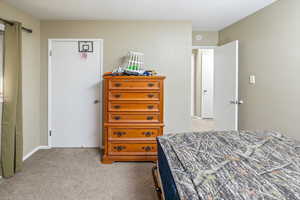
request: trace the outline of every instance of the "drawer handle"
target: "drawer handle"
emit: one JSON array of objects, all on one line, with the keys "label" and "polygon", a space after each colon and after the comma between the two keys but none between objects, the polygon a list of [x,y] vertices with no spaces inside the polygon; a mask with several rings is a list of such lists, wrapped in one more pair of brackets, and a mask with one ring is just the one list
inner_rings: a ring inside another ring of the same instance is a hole
[{"label": "drawer handle", "polygon": [[121,83],[115,83],[115,85],[114,83],[115,87],[120,87],[121,85]]},{"label": "drawer handle", "polygon": [[122,96],[120,94],[116,94],[115,96],[114,94],[115,98],[120,98]]},{"label": "drawer handle", "polygon": [[152,105],[148,105],[148,109],[153,109],[155,107]]},{"label": "drawer handle", "polygon": [[150,98],[153,98],[154,96],[154,94],[148,94],[149,99]]},{"label": "drawer handle", "polygon": [[153,151],[153,147],[149,146],[143,146],[142,149],[147,152],[151,151],[152,149]]},{"label": "drawer handle", "polygon": [[147,116],[147,120],[153,120],[154,117],[152,116]]},{"label": "drawer handle", "polygon": [[119,105],[115,105],[114,108],[116,109],[120,109],[121,106]]},{"label": "drawer handle", "polygon": [[118,151],[119,152],[127,148],[124,146],[114,146],[114,149]]},{"label": "drawer handle", "polygon": [[114,132],[113,134],[119,137],[123,137],[121,136],[126,135],[126,132],[122,132],[118,131],[119,132]]},{"label": "drawer handle", "polygon": [[122,118],[119,116],[115,116],[114,119],[116,120],[120,120]]},{"label": "drawer handle", "polygon": [[148,83],[149,88],[150,87],[153,87],[154,85],[154,83]]},{"label": "drawer handle", "polygon": [[147,136],[145,137],[149,137],[155,134],[152,132],[143,132],[143,135]]}]

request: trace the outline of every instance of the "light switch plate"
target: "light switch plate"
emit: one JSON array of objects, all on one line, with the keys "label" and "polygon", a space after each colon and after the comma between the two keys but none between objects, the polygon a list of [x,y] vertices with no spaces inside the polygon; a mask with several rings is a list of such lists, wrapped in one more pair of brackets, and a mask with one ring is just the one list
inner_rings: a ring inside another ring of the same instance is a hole
[{"label": "light switch plate", "polygon": [[256,79],[255,75],[250,75],[249,78],[249,83],[253,85],[256,83]]}]

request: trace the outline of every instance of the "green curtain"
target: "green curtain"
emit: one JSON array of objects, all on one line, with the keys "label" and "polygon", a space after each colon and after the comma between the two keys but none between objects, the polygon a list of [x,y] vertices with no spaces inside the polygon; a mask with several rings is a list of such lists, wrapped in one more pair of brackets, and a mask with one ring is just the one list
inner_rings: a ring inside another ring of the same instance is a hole
[{"label": "green curtain", "polygon": [[4,35],[4,75],[3,88],[4,100],[2,117],[1,150],[1,155],[2,173],[3,177],[7,178],[13,176],[16,172],[20,171],[22,167],[23,145],[22,122],[22,78],[21,65],[22,33],[21,24],[16,22],[14,25],[6,25]]}]

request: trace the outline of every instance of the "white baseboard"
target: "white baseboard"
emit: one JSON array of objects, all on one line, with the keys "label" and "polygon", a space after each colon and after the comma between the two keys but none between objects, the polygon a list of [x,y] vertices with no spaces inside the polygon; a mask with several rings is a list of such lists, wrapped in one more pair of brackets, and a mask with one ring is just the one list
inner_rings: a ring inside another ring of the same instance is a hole
[{"label": "white baseboard", "polygon": [[[51,147],[49,146],[39,146],[37,147],[30,152],[26,155],[23,157],[23,161],[25,161],[27,159],[39,150],[44,149],[51,149]],[[100,148],[101,149],[103,150],[104,148],[102,145]],[[100,147],[88,147],[91,148],[98,148]]]},{"label": "white baseboard", "polygon": [[203,119],[201,117],[197,116],[192,116],[192,119]]},{"label": "white baseboard", "polygon": [[[37,147],[30,152],[26,155],[23,157],[23,161],[24,161],[34,154],[36,152],[41,149],[51,149],[51,147],[47,146],[39,146]],[[0,179],[2,179],[2,176],[0,176]]]},{"label": "white baseboard", "polygon": [[51,149],[51,147],[49,146],[40,146],[40,149]]},{"label": "white baseboard", "polygon": [[25,161],[27,159],[40,149],[40,146],[37,147],[30,152],[26,155],[23,157],[23,161]]},{"label": "white baseboard", "polygon": [[51,147],[47,146],[39,146],[37,147],[30,152],[26,155],[23,157],[23,161],[24,161],[34,154],[36,152],[41,149],[51,149]]}]

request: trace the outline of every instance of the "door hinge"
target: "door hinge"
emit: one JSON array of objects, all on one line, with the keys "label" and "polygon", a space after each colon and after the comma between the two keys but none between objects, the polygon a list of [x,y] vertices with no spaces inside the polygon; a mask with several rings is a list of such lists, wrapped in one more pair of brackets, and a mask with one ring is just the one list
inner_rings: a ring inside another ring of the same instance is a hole
[{"label": "door hinge", "polygon": [[52,56],[52,50],[49,51],[49,56]]},{"label": "door hinge", "polygon": [[49,132],[49,136],[52,136],[52,131],[50,130]]}]

